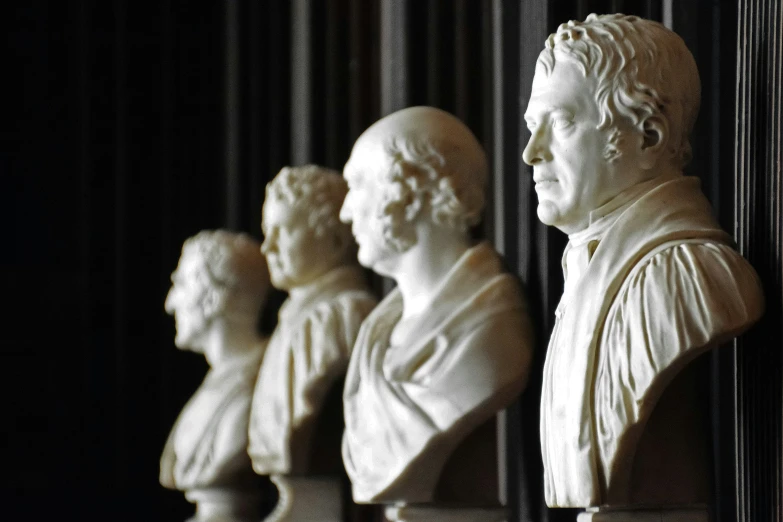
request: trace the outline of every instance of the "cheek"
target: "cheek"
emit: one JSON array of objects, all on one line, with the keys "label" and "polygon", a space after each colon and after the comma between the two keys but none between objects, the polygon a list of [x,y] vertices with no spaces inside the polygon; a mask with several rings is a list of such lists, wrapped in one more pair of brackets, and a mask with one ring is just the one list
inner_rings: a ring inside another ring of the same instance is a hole
[{"label": "cheek", "polygon": [[189,314],[185,313],[181,313],[176,316],[175,323],[178,335],[183,335],[189,333],[193,328],[193,324],[194,322]]},{"label": "cheek", "polygon": [[362,193],[354,201],[354,215],[355,219],[359,220],[361,224],[368,224],[377,213],[373,211],[377,206],[375,199],[371,193]]},{"label": "cheek", "polygon": [[311,258],[315,253],[313,247],[316,245],[314,239],[308,234],[302,234],[289,238],[285,246],[283,259],[287,266],[291,267],[293,271],[300,272],[305,267],[312,262]]},{"label": "cheek", "polygon": [[288,235],[282,235],[278,238],[277,247],[277,252],[279,259],[285,263],[288,263],[290,259],[296,257],[296,240]]}]

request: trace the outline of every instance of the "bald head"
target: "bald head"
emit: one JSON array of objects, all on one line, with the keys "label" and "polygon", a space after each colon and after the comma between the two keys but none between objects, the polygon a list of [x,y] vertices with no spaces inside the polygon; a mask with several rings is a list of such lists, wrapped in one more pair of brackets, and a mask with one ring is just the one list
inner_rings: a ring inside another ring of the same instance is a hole
[{"label": "bald head", "polygon": [[427,215],[437,225],[465,231],[479,222],[485,202],[485,188],[488,172],[486,156],[480,144],[468,127],[453,115],[432,107],[411,107],[396,112],[381,119],[366,130],[356,142],[343,172],[349,184],[361,178],[380,185],[389,194],[380,213],[387,218],[386,239],[394,243],[406,243],[410,238],[403,237],[402,227],[395,226],[403,222],[410,222],[422,215]]}]

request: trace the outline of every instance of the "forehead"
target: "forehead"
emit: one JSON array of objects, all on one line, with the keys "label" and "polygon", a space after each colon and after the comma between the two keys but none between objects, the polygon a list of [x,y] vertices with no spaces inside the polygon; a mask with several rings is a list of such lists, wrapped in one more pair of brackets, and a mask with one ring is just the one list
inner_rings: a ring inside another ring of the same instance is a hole
[{"label": "forehead", "polygon": [[535,117],[536,113],[564,109],[574,111],[592,106],[597,107],[597,103],[595,99],[595,82],[592,77],[584,75],[581,68],[575,64],[568,61],[555,62],[554,68],[548,71],[541,63],[537,64],[531,91],[531,95],[525,117]]},{"label": "forehead", "polygon": [[272,224],[276,224],[280,225],[289,223],[297,219],[302,212],[300,206],[282,199],[273,197],[266,200],[263,206],[262,215],[262,223],[268,226]]},{"label": "forehead", "polygon": [[344,168],[344,177],[350,184],[355,185],[368,180],[374,180],[379,178],[381,173],[389,168],[391,164],[391,159],[384,149],[379,140],[374,136],[367,136],[363,135],[356,143],[353,148],[349,159]]},{"label": "forehead", "polygon": [[172,273],[172,277],[177,276],[180,278],[192,278],[194,274],[198,273],[202,270],[203,261],[197,251],[192,248],[187,248],[182,254],[180,258],[176,270]]}]

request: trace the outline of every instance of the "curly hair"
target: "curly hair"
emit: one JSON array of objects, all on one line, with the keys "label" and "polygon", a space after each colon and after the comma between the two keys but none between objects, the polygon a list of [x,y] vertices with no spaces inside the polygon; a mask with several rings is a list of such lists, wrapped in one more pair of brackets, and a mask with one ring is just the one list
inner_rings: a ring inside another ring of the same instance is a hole
[{"label": "curly hair", "polygon": [[226,315],[236,319],[253,321],[257,319],[266,297],[269,286],[269,274],[265,259],[260,250],[260,244],[247,234],[230,232],[225,230],[205,230],[187,239],[183,244],[181,258],[191,257],[198,260],[199,269],[196,284],[201,287],[201,298],[199,304],[206,319],[219,315]]},{"label": "curly hair", "polygon": [[644,135],[646,120],[655,115],[662,115],[669,123],[670,140],[668,152],[675,165],[681,168],[689,163],[692,153],[689,138],[698,113],[700,102],[700,81],[694,58],[680,37],[659,23],[637,17],[618,14],[602,15],[590,14],[584,22],[572,21],[560,25],[556,33],[550,34],[536,64],[549,74],[555,66],[556,59],[575,63],[586,77],[591,76],[597,83],[595,94],[601,117],[598,129],[610,128],[618,115],[625,117]]},{"label": "curly hair", "polygon": [[332,233],[340,237],[344,245],[353,245],[350,227],[339,221],[339,212],[348,191],[347,183],[340,173],[334,170],[316,165],[307,165],[296,167],[284,166],[277,175],[266,187],[266,202],[271,200],[285,203],[290,207],[306,212],[308,226],[312,228],[317,237],[323,237],[328,233]]},{"label": "curly hair", "polygon": [[[381,171],[376,167],[376,178],[381,181],[382,203],[378,215],[382,225],[384,239],[398,251],[404,251],[415,243],[414,230],[404,225],[414,220],[422,212],[427,212],[434,224],[448,228],[464,231],[480,222],[485,203],[485,191],[488,174],[486,154],[473,133],[457,118],[444,111],[430,107],[412,107],[397,112],[379,121],[364,134],[382,133],[381,148],[387,159]],[[382,132],[387,126],[401,120],[407,121],[402,131]],[[357,167],[349,160],[344,173],[348,179],[357,175]]]}]

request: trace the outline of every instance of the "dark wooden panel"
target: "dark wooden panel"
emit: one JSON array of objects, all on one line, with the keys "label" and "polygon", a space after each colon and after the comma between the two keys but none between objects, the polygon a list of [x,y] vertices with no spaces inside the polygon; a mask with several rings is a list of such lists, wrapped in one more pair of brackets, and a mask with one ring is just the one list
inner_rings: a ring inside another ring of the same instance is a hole
[{"label": "dark wooden panel", "polygon": [[320,25],[321,20],[314,20],[314,4],[306,0],[293,0],[291,11],[291,68],[291,144],[293,164],[302,165],[313,161],[313,131],[312,127],[314,115],[313,85],[316,80],[314,77],[313,48],[315,36],[313,30],[315,24]]},{"label": "dark wooden panel", "polygon": [[[520,158],[528,134],[522,122],[536,59],[546,36],[560,23],[596,12],[622,11],[668,22],[684,39],[695,55],[702,76],[703,104],[694,139],[693,173],[700,176],[724,226],[735,231],[739,246],[758,270],[767,290],[769,312],[762,325],[713,359],[713,422],[718,522],[781,520],[781,344],[781,98],[781,1],[563,0],[500,1],[436,0],[223,1],[207,7],[180,0],[164,0],[152,8],[118,0],[24,6],[5,18],[19,73],[8,80],[17,91],[19,128],[32,138],[12,142],[19,159],[8,160],[7,193],[16,195],[7,222],[25,224],[45,240],[31,242],[14,226],[5,272],[23,280],[33,280],[32,266],[45,266],[48,276],[28,287],[36,295],[47,295],[59,279],[62,283],[54,302],[62,314],[50,324],[80,344],[80,350],[43,352],[23,332],[10,336],[21,368],[47,367],[46,394],[54,433],[69,433],[48,444],[43,432],[13,436],[13,444],[37,449],[54,468],[84,472],[63,472],[48,485],[66,514],[85,514],[80,519],[159,520],[184,517],[190,509],[180,495],[157,486],[157,458],[170,425],[205,371],[203,360],[173,348],[173,323],[161,308],[183,239],[202,229],[226,226],[261,236],[258,227],[265,184],[283,165],[313,161],[341,168],[356,137],[382,115],[418,102],[439,106],[460,116],[485,144],[493,169],[486,219],[476,236],[491,239],[525,284],[539,330],[535,367],[527,393],[506,415],[507,497],[515,521],[573,521],[574,511],[548,509],[543,505],[538,434],[540,371],[562,283],[560,262],[564,236],[538,223],[529,170]],[[14,406],[14,418],[33,427],[41,421]],[[36,484],[37,477],[24,471],[15,488]],[[96,499],[87,507],[74,501],[87,491]],[[265,325],[271,328],[280,296],[276,295]],[[66,233],[40,232],[63,221]],[[34,309],[36,302],[28,296],[17,300]],[[45,183],[35,182],[35,170],[45,173]],[[39,192],[46,203],[30,203]]]},{"label": "dark wooden panel", "polygon": [[781,130],[783,99],[781,51],[783,40],[781,33],[783,12],[779,1],[741,0],[738,9],[737,86],[736,111],[735,234],[740,250],[756,268],[766,289],[767,311],[759,325],[735,343],[736,384],[735,393],[736,415],[736,456],[737,520],[744,522],[760,520],[783,521],[783,480],[783,461],[781,455],[783,444],[783,335],[781,323],[783,284],[783,201],[781,197],[781,146]]},{"label": "dark wooden panel", "polygon": [[386,115],[409,105],[410,93],[409,61],[408,48],[409,35],[407,28],[409,21],[410,0],[380,0],[380,75],[381,111],[382,115]]}]

